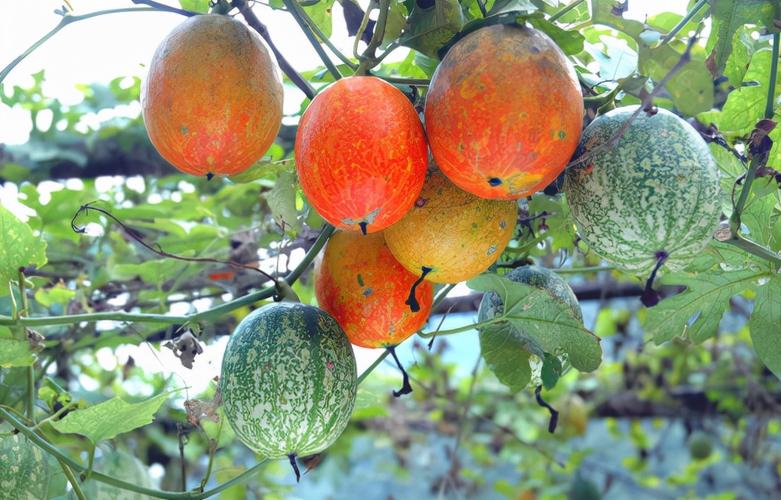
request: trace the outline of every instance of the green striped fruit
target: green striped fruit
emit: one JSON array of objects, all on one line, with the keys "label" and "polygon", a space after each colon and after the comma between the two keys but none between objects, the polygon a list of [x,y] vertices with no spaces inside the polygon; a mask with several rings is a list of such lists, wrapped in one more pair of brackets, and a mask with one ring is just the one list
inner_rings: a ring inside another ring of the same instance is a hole
[{"label": "green striped fruit", "polygon": [[255,452],[269,459],[311,455],[326,449],[341,435],[349,420],[355,403],[357,388],[356,364],[353,352],[347,337],[336,321],[326,312],[310,305],[282,302],[267,305],[254,311],[243,319],[232,334],[225,351],[220,384],[226,418],[241,441]]},{"label": "green striped fruit", "polygon": [[[32,443],[21,433],[0,438],[0,498],[12,500],[44,499],[49,497],[49,471],[50,465],[41,449]],[[0,427],[0,432],[6,433],[10,430],[5,427]]]},{"label": "green striped fruit", "polygon": [[575,158],[587,155],[582,163],[568,170],[563,188],[580,235],[594,251],[620,269],[645,275],[653,268],[662,252],[667,255],[666,265],[672,270],[681,270],[706,245],[717,226],[720,215],[720,190],[717,167],[705,143],[693,127],[677,116],[663,109],[651,116],[642,111],[630,124],[615,145],[607,145],[638,107],[630,106],[612,110],[594,120],[584,131]]},{"label": "green striped fruit", "polygon": [[[148,469],[139,459],[128,453],[118,450],[106,454],[95,460],[94,469],[98,472],[123,481],[145,488],[152,488],[152,483]],[[152,499],[149,496],[123,489],[89,478],[81,487],[85,497],[91,500],[143,500]],[[68,498],[72,500],[78,497],[71,491]]]}]

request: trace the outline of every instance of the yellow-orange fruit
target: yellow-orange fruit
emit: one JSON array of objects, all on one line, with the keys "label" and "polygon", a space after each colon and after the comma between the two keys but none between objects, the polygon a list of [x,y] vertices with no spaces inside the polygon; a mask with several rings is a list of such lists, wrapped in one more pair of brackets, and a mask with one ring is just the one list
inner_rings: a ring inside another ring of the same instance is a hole
[{"label": "yellow-orange fruit", "polygon": [[358,233],[338,231],[330,239],[315,263],[315,290],[319,306],[335,318],[347,335],[351,343],[364,347],[389,347],[397,345],[424,326],[429,316],[433,300],[433,284],[425,282],[421,283],[414,292],[420,309],[413,313],[405,302],[417,277],[405,269],[393,256],[387,246],[382,232],[364,236]]},{"label": "yellow-orange fruit", "polygon": [[481,197],[496,199],[516,199],[528,196],[548,185],[562,172],[578,144],[583,120],[583,101],[575,71],[560,49],[547,35],[532,28],[502,24],[482,28],[464,37],[449,50],[433,76],[426,99],[425,110],[426,129],[433,156],[442,171],[459,187]]},{"label": "yellow-orange fruit", "polygon": [[322,217],[338,228],[352,231],[377,232],[399,220],[411,207],[421,190],[426,174],[428,150],[422,125],[413,106],[401,91],[376,77],[350,77],[341,79],[320,93],[307,108],[299,124],[295,144],[296,166],[302,188],[307,198]]},{"label": "yellow-orange fruit", "polygon": [[424,273],[427,280],[439,283],[454,283],[469,279],[484,271],[498,259],[512,237],[517,219],[517,202],[481,198],[460,189],[451,182],[439,171],[431,171],[417,202],[404,218],[384,232],[386,241],[391,252],[405,268],[418,275]]},{"label": "yellow-orange fruit", "polygon": [[196,175],[231,175],[241,172],[260,159],[272,144],[281,126],[283,91],[274,64],[260,38],[242,23],[223,15],[201,15],[189,18],[173,30],[162,42],[155,52],[142,88],[141,99],[143,117],[150,139],[162,157],[183,172]]}]

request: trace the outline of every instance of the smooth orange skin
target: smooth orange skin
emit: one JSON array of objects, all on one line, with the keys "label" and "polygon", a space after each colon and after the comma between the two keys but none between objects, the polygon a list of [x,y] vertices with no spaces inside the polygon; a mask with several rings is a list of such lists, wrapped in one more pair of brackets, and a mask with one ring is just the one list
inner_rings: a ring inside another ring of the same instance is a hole
[{"label": "smooth orange skin", "polygon": [[511,239],[517,222],[517,201],[508,200],[492,200],[481,198],[460,189],[451,182],[439,171],[431,171],[419,199],[403,220],[387,229],[384,233],[390,251],[407,270],[420,276],[423,266],[432,270],[426,275],[426,280],[438,283],[455,283],[469,279],[488,269],[499,257]]},{"label": "smooth orange skin", "polygon": [[432,78],[425,104],[426,129],[433,156],[440,169],[459,187],[478,196],[493,199],[516,199],[528,196],[550,184],[564,169],[575,150],[579,140],[583,121],[583,100],[575,71],[563,53],[548,36],[532,28],[502,24],[481,28],[456,43],[448,52]]},{"label": "smooth orange skin", "polygon": [[430,314],[433,301],[433,284],[424,281],[417,287],[415,296],[420,306],[420,311],[412,312],[406,302],[410,289],[417,277],[408,271],[393,257],[386,244],[382,233],[363,235],[353,232],[337,231],[329,240],[324,250],[315,262],[315,291],[319,306],[335,318],[347,335],[351,343],[359,346],[373,348],[396,346],[424,326]]},{"label": "smooth orange skin", "polygon": [[361,231],[360,223],[364,222],[368,233],[380,231],[401,219],[411,207],[421,190],[426,174],[428,150],[422,125],[414,107],[401,91],[378,78],[361,76],[341,79],[316,96],[305,112],[299,124],[295,144],[296,165],[302,188],[307,198],[323,218],[338,228],[351,231]]},{"label": "smooth orange skin", "polygon": [[221,15],[201,15],[192,17],[179,25],[165,38],[155,52],[142,88],[141,99],[143,117],[150,139],[162,157],[182,172],[197,175],[234,175],[246,169],[262,157],[272,144],[281,126],[283,90],[273,62],[259,37],[242,23]]}]

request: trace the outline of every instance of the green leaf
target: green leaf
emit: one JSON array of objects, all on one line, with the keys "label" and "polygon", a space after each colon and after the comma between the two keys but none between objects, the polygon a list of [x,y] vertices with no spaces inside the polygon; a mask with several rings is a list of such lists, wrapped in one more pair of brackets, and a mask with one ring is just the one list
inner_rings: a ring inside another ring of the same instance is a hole
[{"label": "green leaf", "polygon": [[549,390],[555,386],[562,373],[563,366],[559,358],[546,353],[543,362],[541,373],[541,377],[544,387]]},{"label": "green leaf", "polygon": [[749,327],[754,348],[761,360],[777,377],[781,378],[781,277],[771,276],[767,283],[758,288],[753,311],[749,321]]},{"label": "green leaf", "polygon": [[519,392],[527,386],[531,379],[532,373],[530,365],[530,355],[528,342],[515,332],[513,327],[508,323],[501,323],[488,326],[479,330],[479,338],[481,354],[487,365],[501,383],[508,387],[513,392]]},{"label": "green leaf", "polygon": [[313,5],[302,7],[304,11],[312,20],[323,33],[327,37],[331,38],[333,22],[332,14],[332,10],[335,0],[320,0]]},{"label": "green leaf", "polygon": [[34,236],[30,227],[21,221],[4,206],[0,205],[0,233],[3,239],[0,245],[0,288],[7,290],[8,282],[18,280],[19,269],[25,267],[33,265],[40,267],[46,264],[46,242],[40,238]]},{"label": "green leaf", "polygon": [[434,7],[421,8],[416,3],[408,19],[404,34],[400,40],[400,44],[416,50],[432,58],[438,58],[438,51],[460,31],[464,24],[464,17],[458,0],[441,0],[434,3]]},{"label": "green leaf", "polygon": [[628,35],[637,40],[642,32],[645,30],[645,26],[639,21],[625,19],[621,16],[614,15],[612,11],[616,3],[614,0],[592,0],[591,4],[592,8],[592,21],[595,25],[600,24],[608,26],[618,30]]},{"label": "green leaf", "polygon": [[407,17],[407,9],[403,2],[395,0],[390,0],[389,8],[383,40],[383,45],[386,45],[396,40],[400,35],[406,23]]},{"label": "green leaf", "polygon": [[55,304],[66,305],[75,296],[76,292],[67,288],[63,283],[59,283],[52,288],[41,288],[36,291],[35,296],[36,301],[45,307],[50,307]]},{"label": "green leaf", "polygon": [[569,55],[574,55],[583,51],[585,38],[579,32],[572,30],[565,30],[546,20],[539,14],[524,19],[537,29],[545,33],[561,48],[563,52]]},{"label": "green leaf", "polygon": [[713,76],[718,76],[722,71],[732,51],[732,43],[734,34],[745,24],[756,24],[762,27],[773,28],[774,6],[775,1],[771,0],[711,0],[711,16],[714,22],[705,48],[710,51],[708,60]]},{"label": "green leaf", "polygon": [[[684,65],[668,81],[666,88],[671,95],[676,107],[684,114],[691,115],[710,110],[713,106],[714,102],[713,83],[702,56],[692,52],[690,61]],[[680,60],[682,54],[667,44],[652,48],[640,44],[640,70],[657,82],[661,81]]]},{"label": "green leaf", "polygon": [[646,332],[651,335],[656,343],[660,344],[677,336],[685,335],[697,343],[701,343],[714,335],[731,297],[755,286],[758,279],[764,276],[767,272],[751,269],[743,269],[738,271],[695,274],[683,273],[674,273],[666,275],[660,280],[660,284],[669,285],[682,285],[688,287],[685,291],[677,295],[665,299],[649,310],[645,326]]},{"label": "green leaf", "polygon": [[282,171],[279,174],[273,188],[266,194],[266,198],[272,213],[277,222],[296,231],[300,229],[301,225],[296,207],[297,176],[291,171]]},{"label": "green leaf", "polygon": [[295,164],[293,158],[275,161],[261,161],[256,163],[246,170],[238,174],[229,177],[230,180],[235,183],[248,183],[263,178],[267,178],[279,171],[289,169]]},{"label": "green leaf", "polygon": [[751,36],[752,29],[741,27],[734,35],[732,43],[732,51],[727,60],[724,70],[724,74],[728,79],[729,83],[734,87],[740,86],[742,82],[750,63],[751,59],[757,48],[758,43]]},{"label": "green leaf", "polygon": [[530,0],[496,0],[488,12],[488,17],[493,16],[498,14],[510,12],[529,13],[536,11],[538,7]]},{"label": "green leaf", "polygon": [[581,371],[593,371],[600,365],[602,353],[598,337],[585,328],[569,306],[553,298],[546,290],[511,281],[498,275],[485,273],[469,281],[468,286],[473,289],[485,292],[496,292],[500,297],[504,306],[502,315],[496,318],[502,318],[512,326],[514,335],[519,336],[524,341],[532,342],[539,351],[556,355],[566,353],[572,366]]},{"label": "green leaf", "polygon": [[51,424],[58,432],[79,434],[86,437],[94,444],[146,425],[152,422],[156,413],[171,394],[164,393],[139,403],[128,403],[116,397],[93,406],[68,413],[64,418],[58,421],[52,421]]},{"label": "green leaf", "polygon": [[182,9],[200,13],[207,13],[209,10],[209,0],[179,0]]},{"label": "green leaf", "polygon": [[30,342],[25,339],[15,339],[8,328],[0,326],[0,368],[22,367],[32,365],[36,358],[34,354],[31,350]]}]

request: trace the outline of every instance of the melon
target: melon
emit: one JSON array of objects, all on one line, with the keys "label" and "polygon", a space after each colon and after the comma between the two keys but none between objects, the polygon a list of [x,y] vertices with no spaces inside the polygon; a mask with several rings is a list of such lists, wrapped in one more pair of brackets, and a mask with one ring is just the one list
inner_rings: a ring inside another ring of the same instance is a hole
[{"label": "melon", "polygon": [[580,236],[592,250],[618,268],[639,275],[648,274],[662,257],[666,257],[665,265],[673,271],[682,269],[706,246],[717,226],[721,214],[720,203],[721,196],[717,166],[706,144],[694,128],[673,113],[663,109],[652,115],[642,112],[633,120],[615,145],[605,146],[636,110],[636,105],[612,110],[596,119],[585,129],[575,158],[582,162],[568,169],[563,188]]},{"label": "melon", "polygon": [[[43,451],[20,433],[0,437],[0,495],[3,499],[12,500],[44,499],[49,498],[50,469],[52,465]],[[5,426],[0,426],[0,432],[5,433],[11,430]]]},{"label": "melon", "polygon": [[529,196],[552,182],[565,168],[578,143],[582,127],[583,113],[583,99],[574,67],[552,39],[540,31],[524,26],[499,24],[481,28],[467,35],[452,46],[433,75],[425,101],[425,124],[432,155],[442,171],[460,188],[478,196],[494,199],[516,199]]},{"label": "melon", "polygon": [[368,76],[354,76],[339,80],[318,94],[306,110],[300,121],[295,140],[295,162],[302,189],[308,200],[321,216],[339,229],[368,233],[377,232],[400,220],[412,206],[421,190],[426,176],[428,152],[423,126],[412,104],[400,90],[379,78]]},{"label": "melon", "polygon": [[283,89],[274,63],[260,37],[243,23],[224,15],[201,15],[191,17],[176,27],[161,43],[154,54],[141,90],[141,102],[143,118],[150,140],[164,159],[183,172],[196,175],[232,175],[241,172],[260,159],[273,143],[281,125],[283,102]]},{"label": "melon", "polygon": [[364,236],[358,233],[338,231],[331,237],[315,263],[315,290],[319,306],[332,315],[344,330],[351,343],[367,348],[390,347],[396,346],[424,326],[428,319],[433,301],[433,285],[428,282],[420,283],[413,292],[419,309],[413,312],[407,304],[408,296],[417,279],[416,275],[405,269],[393,256],[388,248],[383,233],[375,233]]},{"label": "melon", "polygon": [[517,202],[510,200],[490,200],[476,196],[457,187],[438,170],[432,170],[415,205],[403,219],[384,231],[386,241],[392,254],[409,271],[435,283],[455,283],[469,279],[484,271],[499,258],[512,237],[517,221]]},{"label": "melon", "polygon": [[220,385],[225,416],[238,438],[253,451],[268,459],[290,458],[313,455],[326,449],[341,435],[349,421],[355,402],[357,390],[356,362],[351,346],[345,334],[334,318],[324,311],[313,306],[296,303],[283,302],[266,305],[250,313],[237,325],[226,347],[221,370]]},{"label": "melon", "polygon": [[[95,460],[94,470],[101,473],[112,477],[141,487],[152,488],[152,481],[147,467],[136,457],[126,452],[117,450],[105,454]],[[89,479],[80,486],[86,497],[91,500],[144,500],[151,499],[151,497],[133,491],[125,490],[93,479]],[[78,497],[71,491],[68,498],[72,500]]]}]

